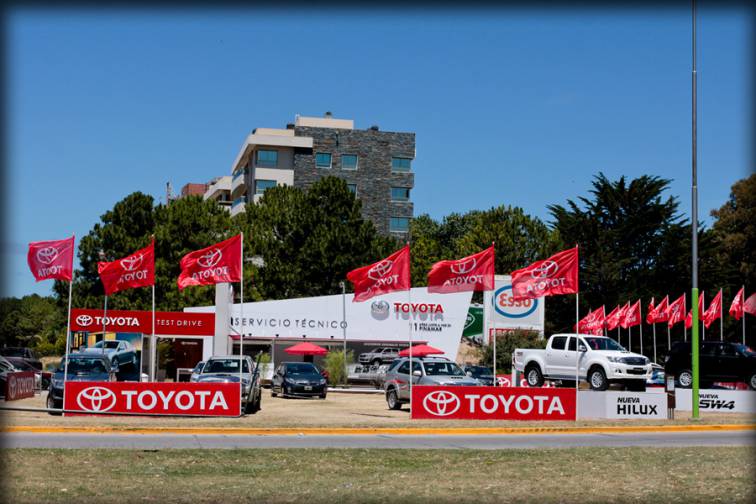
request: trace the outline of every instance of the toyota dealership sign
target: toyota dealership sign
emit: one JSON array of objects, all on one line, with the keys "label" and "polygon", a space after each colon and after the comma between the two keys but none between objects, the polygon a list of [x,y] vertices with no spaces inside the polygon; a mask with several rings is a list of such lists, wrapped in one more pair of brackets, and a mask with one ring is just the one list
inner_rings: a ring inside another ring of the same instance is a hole
[{"label": "toyota dealership sign", "polygon": [[[71,314],[71,327],[72,331],[102,332],[104,322],[108,331],[115,332],[151,334],[152,330],[152,311],[108,310],[105,315],[102,310],[74,308]],[[213,313],[166,312],[156,311],[155,316],[155,334],[163,335],[214,336],[215,317]]]},{"label": "toyota dealership sign", "polygon": [[456,386],[447,387],[425,386],[414,386],[412,396],[412,419],[496,420],[575,420],[576,412],[576,395],[574,389],[522,388],[516,387],[478,387]]}]

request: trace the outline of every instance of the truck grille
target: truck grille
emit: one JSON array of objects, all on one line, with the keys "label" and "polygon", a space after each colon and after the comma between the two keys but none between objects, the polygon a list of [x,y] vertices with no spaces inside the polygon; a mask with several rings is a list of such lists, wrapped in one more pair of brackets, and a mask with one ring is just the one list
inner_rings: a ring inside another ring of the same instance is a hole
[{"label": "truck grille", "polygon": [[623,363],[631,365],[645,365],[645,358],[639,357],[625,357],[621,359]]}]

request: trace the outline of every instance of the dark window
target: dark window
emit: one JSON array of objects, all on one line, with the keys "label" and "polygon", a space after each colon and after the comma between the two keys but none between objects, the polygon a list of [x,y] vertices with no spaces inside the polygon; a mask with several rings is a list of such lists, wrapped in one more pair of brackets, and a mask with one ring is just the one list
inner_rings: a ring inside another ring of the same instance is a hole
[{"label": "dark window", "polygon": [[555,350],[564,350],[567,339],[567,337],[565,337],[559,336],[561,337],[556,337],[552,338],[552,343],[551,348]]},{"label": "dark window", "polygon": [[715,343],[702,343],[701,348],[701,355],[706,356],[712,356],[716,354],[717,352],[717,348],[719,345]]},{"label": "dark window", "polygon": [[402,187],[391,187],[391,200],[396,201],[405,201],[409,200],[410,194],[410,188]]},{"label": "dark window", "polygon": [[735,347],[734,346],[727,343],[723,343],[720,347],[720,355],[728,357],[733,357],[738,355],[738,353]]},{"label": "dark window", "polygon": [[407,232],[409,229],[409,218],[405,217],[390,217],[390,231],[395,232]]},{"label": "dark window", "polygon": [[320,153],[316,153],[316,167],[321,168],[331,168],[331,153],[322,153],[318,152]]},{"label": "dark window", "polygon": [[268,180],[260,179],[255,181],[255,194],[263,194],[268,188],[276,187],[277,183],[275,180]]},{"label": "dark window", "polygon": [[570,337],[567,351],[575,351],[576,349],[576,342],[577,338],[573,337]]},{"label": "dark window", "polygon": [[356,194],[357,189],[357,185],[355,184],[347,184],[348,189],[354,194]]},{"label": "dark window", "polygon": [[341,156],[341,168],[345,170],[356,170],[358,166],[358,156],[354,155],[349,155],[345,154]]},{"label": "dark window", "polygon": [[405,361],[399,368],[397,371],[398,373],[403,374],[409,374],[409,362],[407,361]]},{"label": "dark window", "polygon": [[411,169],[411,159],[407,158],[396,157],[392,157],[392,171],[399,172],[409,172]]},{"label": "dark window", "polygon": [[257,166],[267,168],[276,168],[277,166],[278,153],[274,150],[258,150],[257,153]]}]

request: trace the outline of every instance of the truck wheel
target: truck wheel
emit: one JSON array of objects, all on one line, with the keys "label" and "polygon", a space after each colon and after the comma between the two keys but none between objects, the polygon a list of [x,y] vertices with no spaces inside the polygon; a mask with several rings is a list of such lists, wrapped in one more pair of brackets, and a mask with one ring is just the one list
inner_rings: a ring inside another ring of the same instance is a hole
[{"label": "truck wheel", "polygon": [[[62,406],[58,406],[55,402],[52,396],[52,393],[48,393],[48,396],[46,401],[46,405],[48,409],[55,409],[62,408]],[[59,416],[63,413],[61,412],[57,412],[49,411],[47,412],[51,415]]]},{"label": "truck wheel", "polygon": [[751,375],[747,382],[751,390],[756,390],[756,374],[752,374],[754,375]]},{"label": "truck wheel", "polygon": [[526,368],[525,375],[527,382],[529,387],[541,387],[544,383],[544,378],[538,365],[531,365]]},{"label": "truck wheel", "polygon": [[680,372],[678,376],[678,381],[681,388],[691,388],[693,380],[692,375],[692,371],[685,369]]},{"label": "truck wheel", "polygon": [[399,402],[397,393],[395,389],[391,388],[387,393],[386,399],[389,408],[393,410],[397,410],[401,409],[401,403]]},{"label": "truck wheel", "polygon": [[646,384],[645,380],[628,380],[625,386],[628,391],[641,392],[646,392]]},{"label": "truck wheel", "polygon": [[608,381],[606,377],[605,373],[602,368],[593,368],[588,375],[588,380],[592,390],[605,391],[608,387]]}]

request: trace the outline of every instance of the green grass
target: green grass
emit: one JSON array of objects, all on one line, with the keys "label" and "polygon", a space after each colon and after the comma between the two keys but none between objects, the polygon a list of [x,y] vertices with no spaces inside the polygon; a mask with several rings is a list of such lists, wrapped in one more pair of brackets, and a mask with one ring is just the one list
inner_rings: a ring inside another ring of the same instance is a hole
[{"label": "green grass", "polygon": [[152,452],[129,450],[74,450],[6,449],[1,451],[7,501],[17,503],[95,502],[100,503],[131,502],[187,503],[288,502],[302,504],[356,502],[391,504],[402,502],[441,504],[446,502],[621,503],[667,503],[754,502],[754,451],[744,447],[718,447],[714,448],[589,448],[536,450],[478,451],[466,450],[371,450],[349,449],[227,450],[165,450]]}]

